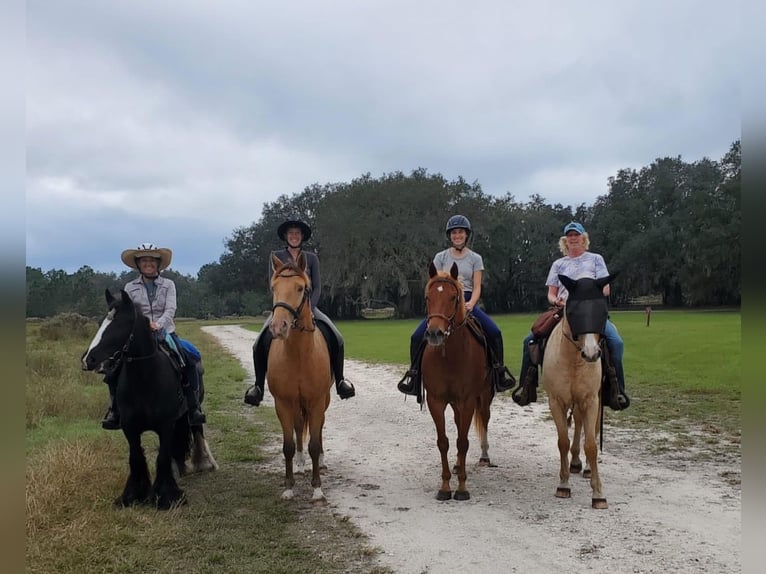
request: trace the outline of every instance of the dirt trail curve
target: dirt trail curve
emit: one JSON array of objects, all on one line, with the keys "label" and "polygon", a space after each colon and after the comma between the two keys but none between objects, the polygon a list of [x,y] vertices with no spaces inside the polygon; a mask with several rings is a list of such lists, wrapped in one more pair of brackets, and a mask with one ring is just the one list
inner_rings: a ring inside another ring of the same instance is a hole
[{"label": "dirt trail curve", "polygon": [[[494,401],[489,429],[490,456],[495,467],[478,467],[477,439],[472,430],[468,459],[468,483],[471,499],[465,502],[434,500],[440,477],[440,465],[433,424],[427,410],[420,411],[412,397],[405,402],[395,386],[403,370],[347,360],[346,374],[355,384],[358,396],[341,402],[333,391],[324,434],[327,470],[322,483],[331,511],[348,516],[382,552],[380,562],[401,574],[473,572],[477,573],[590,571],[600,573],[741,573],[741,518],[740,459],[738,445],[728,456],[722,449],[710,460],[709,453],[682,452],[649,457],[638,434],[607,427],[600,467],[609,510],[591,510],[589,482],[574,475],[571,500],[560,500],[553,497],[558,478],[558,458],[554,424],[548,417],[547,403],[537,403],[521,409],[505,396]],[[254,334],[237,326],[204,327],[252,373],[251,350]],[[455,461],[454,424],[450,431],[450,456]],[[280,440],[280,449],[275,451],[275,464],[282,469]],[[268,391],[263,408],[274,407]]]}]

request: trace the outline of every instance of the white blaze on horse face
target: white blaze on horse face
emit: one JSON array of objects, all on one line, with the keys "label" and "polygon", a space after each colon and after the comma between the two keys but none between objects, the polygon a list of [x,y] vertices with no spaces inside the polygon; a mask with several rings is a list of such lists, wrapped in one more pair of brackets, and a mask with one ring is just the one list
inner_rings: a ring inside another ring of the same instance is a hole
[{"label": "white blaze on horse face", "polygon": [[440,285],[440,286],[437,287],[437,291],[439,292],[443,292],[444,288],[444,287]]},{"label": "white blaze on horse face", "polygon": [[594,362],[600,358],[599,338],[596,334],[588,333],[579,337],[582,341],[581,354],[584,359],[590,362]]},{"label": "white blaze on horse face", "polygon": [[113,311],[110,311],[102,322],[96,334],[90,344],[82,360],[84,368],[88,366],[86,360],[91,351],[100,343],[102,338],[105,331],[112,322],[114,315]]}]

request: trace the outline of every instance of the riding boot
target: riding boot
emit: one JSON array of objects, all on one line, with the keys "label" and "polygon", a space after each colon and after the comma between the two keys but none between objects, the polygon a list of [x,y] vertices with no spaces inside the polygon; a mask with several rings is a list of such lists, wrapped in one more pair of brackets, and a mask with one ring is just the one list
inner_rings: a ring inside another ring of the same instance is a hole
[{"label": "riding boot", "polygon": [[512,399],[521,406],[525,406],[533,402],[537,401],[538,373],[538,366],[531,361],[531,348],[540,344],[537,340],[532,339],[524,350],[520,375],[521,381],[519,388],[512,392]]},{"label": "riding boot", "polygon": [[331,367],[335,380],[336,392],[341,399],[347,399],[355,396],[355,389],[353,384],[344,377],[344,350],[343,339],[333,326],[322,321],[317,321],[317,325],[325,338],[330,356]]},{"label": "riding boot", "polygon": [[269,329],[264,327],[253,345],[253,360],[255,376],[255,383],[245,392],[244,402],[254,406],[259,406],[264,396],[266,374],[269,348],[273,338]]},{"label": "riding boot", "polygon": [[206,416],[202,411],[197,397],[199,386],[196,363],[187,357],[182,380],[182,388],[187,404],[187,412],[190,425],[203,425],[206,421]]},{"label": "riding boot", "polygon": [[421,382],[420,364],[423,350],[425,346],[425,339],[416,342],[411,339],[410,350],[411,364],[410,368],[404,375],[397,385],[398,390],[402,393],[420,398],[422,380]]},{"label": "riding boot", "polygon": [[103,428],[107,430],[117,430],[121,428],[119,411],[117,406],[116,397],[117,376],[112,374],[104,376],[104,382],[108,385],[110,397],[110,406],[101,423]]},{"label": "riding boot", "polygon": [[630,404],[630,400],[624,389],[624,374],[621,378],[622,372],[622,365],[616,365],[607,349],[603,355],[602,367],[604,371],[604,386],[602,394],[602,401],[613,410],[625,410]]},{"label": "riding boot", "polygon": [[516,384],[516,380],[504,364],[504,352],[502,334],[498,333],[495,337],[487,338],[490,348],[491,360],[493,372],[493,380],[496,392],[504,392],[513,388]]}]

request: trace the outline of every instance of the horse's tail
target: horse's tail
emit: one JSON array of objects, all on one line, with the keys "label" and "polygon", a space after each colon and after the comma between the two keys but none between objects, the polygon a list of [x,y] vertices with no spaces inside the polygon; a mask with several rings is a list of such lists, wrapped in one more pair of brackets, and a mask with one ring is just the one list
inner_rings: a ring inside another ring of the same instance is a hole
[{"label": "horse's tail", "polygon": [[483,413],[481,409],[477,408],[474,412],[473,419],[473,423],[474,429],[479,439],[480,444],[484,444],[486,440],[487,436],[487,427],[488,421],[485,421]]}]

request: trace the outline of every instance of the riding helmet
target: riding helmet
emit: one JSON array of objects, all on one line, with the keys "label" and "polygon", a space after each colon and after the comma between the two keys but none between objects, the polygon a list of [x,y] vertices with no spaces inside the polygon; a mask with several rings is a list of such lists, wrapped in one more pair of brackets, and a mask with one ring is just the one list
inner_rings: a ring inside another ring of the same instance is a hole
[{"label": "riding helmet", "polygon": [[449,239],[451,229],[461,228],[465,229],[468,237],[470,237],[472,230],[471,224],[469,220],[466,216],[457,214],[450,217],[446,225],[446,234]]}]

